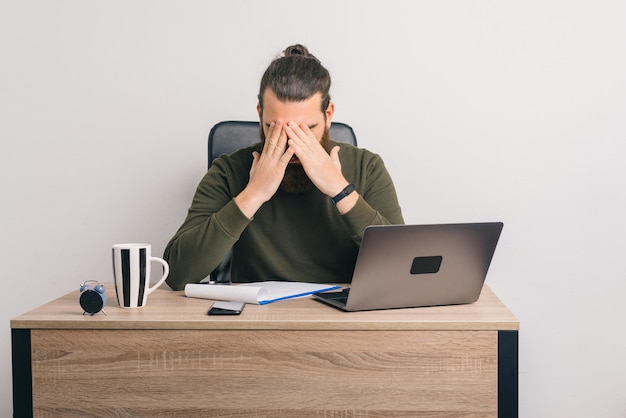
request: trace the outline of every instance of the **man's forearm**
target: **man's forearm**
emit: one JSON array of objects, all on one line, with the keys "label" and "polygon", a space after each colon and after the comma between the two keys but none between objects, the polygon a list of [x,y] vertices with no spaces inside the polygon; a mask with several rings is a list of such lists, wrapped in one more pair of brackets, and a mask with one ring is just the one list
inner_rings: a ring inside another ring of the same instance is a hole
[{"label": "man's forearm", "polygon": [[207,277],[219,264],[238,239],[250,221],[239,210],[233,200],[221,210],[209,216],[191,215],[168,244],[165,251],[164,258],[170,265],[170,274],[167,280],[168,285],[174,289],[179,290],[183,288],[186,283],[195,283]]}]

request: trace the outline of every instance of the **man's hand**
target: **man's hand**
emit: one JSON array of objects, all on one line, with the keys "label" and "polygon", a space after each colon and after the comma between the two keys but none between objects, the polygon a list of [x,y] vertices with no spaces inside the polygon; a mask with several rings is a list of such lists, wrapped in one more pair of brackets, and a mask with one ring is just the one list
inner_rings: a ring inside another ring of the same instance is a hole
[{"label": "man's hand", "polygon": [[297,125],[294,121],[287,123],[286,130],[287,136],[289,139],[288,144],[294,151],[307,175],[314,185],[323,193],[333,198],[350,183],[346,180],[341,171],[341,166],[339,158],[339,147],[335,146],[328,154],[309,127],[305,124]]},{"label": "man's hand", "polygon": [[251,219],[261,205],[272,198],[277,191],[283,179],[287,165],[295,152],[291,149],[287,149],[287,135],[284,128],[284,123],[279,120],[271,123],[266,138],[263,149],[261,154],[255,151],[253,153],[253,160],[250,172],[250,179],[248,184],[244,190],[234,199],[244,215]]}]

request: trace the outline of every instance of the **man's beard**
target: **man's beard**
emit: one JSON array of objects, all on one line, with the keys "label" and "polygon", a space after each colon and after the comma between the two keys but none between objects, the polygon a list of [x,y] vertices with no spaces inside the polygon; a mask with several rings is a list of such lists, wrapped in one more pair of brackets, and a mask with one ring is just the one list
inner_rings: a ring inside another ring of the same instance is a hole
[{"label": "man's beard", "polygon": [[[308,177],[302,165],[299,163],[291,163],[287,166],[284,177],[279,188],[282,192],[295,194],[300,193],[304,193],[312,189],[314,185]],[[330,139],[328,127],[325,127],[320,143],[327,153],[330,151]],[[263,144],[265,141],[265,137],[262,127],[261,129],[261,139]]]}]

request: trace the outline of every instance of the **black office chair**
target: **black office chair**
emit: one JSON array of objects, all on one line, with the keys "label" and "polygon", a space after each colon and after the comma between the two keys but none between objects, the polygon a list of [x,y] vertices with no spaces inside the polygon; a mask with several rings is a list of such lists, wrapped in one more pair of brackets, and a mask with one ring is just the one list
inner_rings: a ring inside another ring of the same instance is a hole
[{"label": "black office chair", "polygon": [[[210,167],[214,159],[223,154],[228,154],[247,146],[260,142],[259,129],[260,129],[259,122],[243,121],[225,121],[220,122],[213,126],[209,134],[208,141],[208,166]],[[332,140],[357,146],[357,140],[353,130],[349,125],[337,122],[332,122],[330,129],[330,136]]]},{"label": "black office chair", "polygon": [[[259,122],[243,121],[223,121],[214,125],[210,131],[208,138],[208,167],[210,167],[214,159],[223,154],[228,154],[247,146],[260,142],[260,127]],[[331,139],[337,142],[347,143],[357,146],[357,140],[353,130],[349,125],[338,122],[332,122],[329,132]],[[220,283],[226,284],[231,282],[230,275],[230,270],[231,252],[229,252],[223,260],[210,275],[210,280]]]}]

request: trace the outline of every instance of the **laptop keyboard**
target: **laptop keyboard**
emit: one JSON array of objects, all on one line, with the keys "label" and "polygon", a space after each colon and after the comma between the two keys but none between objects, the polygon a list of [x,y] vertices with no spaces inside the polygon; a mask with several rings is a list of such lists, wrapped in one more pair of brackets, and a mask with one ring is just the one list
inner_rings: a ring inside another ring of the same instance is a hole
[{"label": "laptop keyboard", "polygon": [[347,302],[348,297],[350,289],[351,288],[345,288],[338,292],[329,292],[324,294],[324,296],[328,299],[330,299],[336,301],[345,305]]}]

